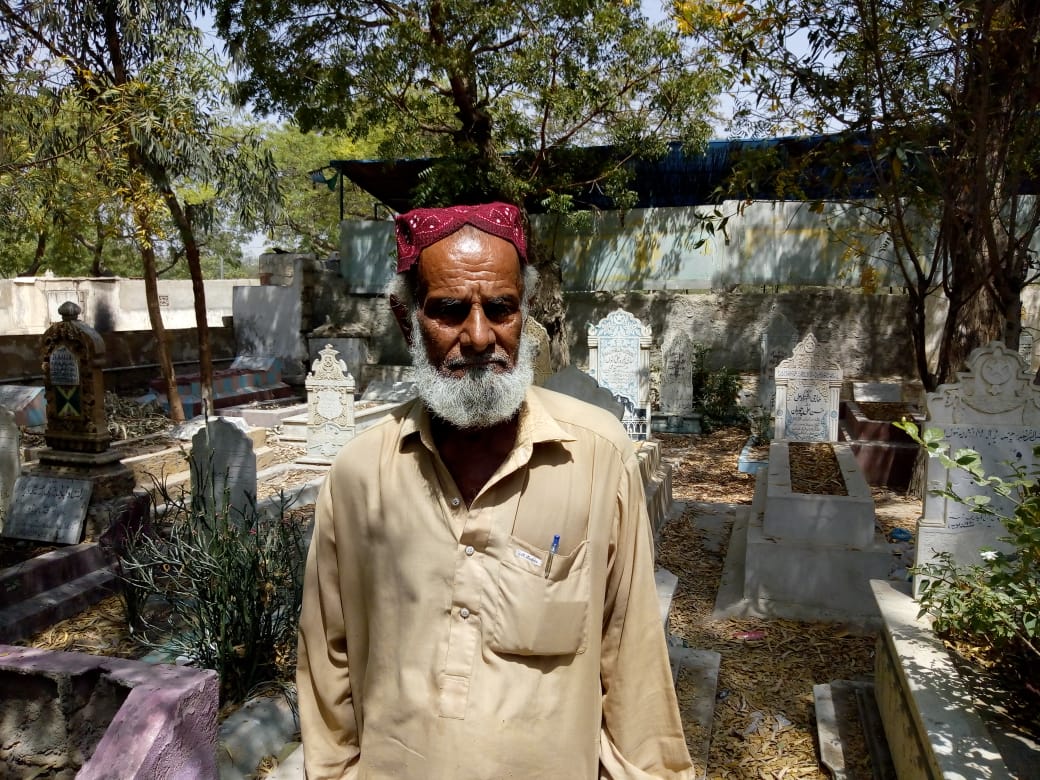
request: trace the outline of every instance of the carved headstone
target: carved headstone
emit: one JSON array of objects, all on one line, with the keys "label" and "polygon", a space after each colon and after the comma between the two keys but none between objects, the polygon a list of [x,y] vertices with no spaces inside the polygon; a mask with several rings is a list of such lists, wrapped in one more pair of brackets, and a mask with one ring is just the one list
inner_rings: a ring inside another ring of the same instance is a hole
[{"label": "carved headstone", "polygon": [[[1033,375],[1019,354],[1008,349],[999,341],[972,351],[964,371],[957,374],[958,382],[942,385],[927,396],[928,421],[925,426],[942,429],[951,454],[959,449],[970,448],[979,452],[985,473],[1008,477],[1014,465],[1031,472],[1034,445],[1040,444],[1040,386],[1032,385]],[[964,565],[980,563],[980,548],[1009,549],[999,539],[1006,531],[997,519],[971,511],[961,503],[930,492],[950,485],[957,495],[985,494],[991,497],[991,506],[1003,513],[1011,513],[1011,500],[980,489],[961,470],[947,470],[938,460],[930,458],[927,464],[926,489],[923,515],[919,522],[916,549],[916,565],[928,562],[936,552],[949,552],[957,563]]]},{"label": "carved headstone", "polygon": [[110,442],[104,406],[104,384],[102,370],[105,363],[105,345],[100,335],[89,326],[78,320],[80,306],[67,300],[58,308],[63,320],[52,326],[44,333],[42,354],[47,403],[47,422],[45,437],[47,444],[55,450],[83,453],[101,453],[108,449]]},{"label": "carved headstone", "polygon": [[680,331],[666,341],[663,350],[663,363],[660,381],[661,414],[668,418],[667,430],[679,432],[684,429],[683,420],[691,420],[695,410],[694,405],[692,377],[694,348],[693,341],[687,333]]},{"label": "carved headstone", "polygon": [[589,373],[600,385],[608,390],[626,409],[621,421],[633,440],[648,440],[651,429],[650,390],[650,350],[652,343],[651,329],[625,310],[616,310],[596,324],[588,326]]},{"label": "carved headstone", "polygon": [[544,386],[545,381],[552,375],[549,337],[545,328],[533,318],[529,316],[524,321],[524,337],[533,340],[535,344],[534,367],[534,385]]},{"label": "carved headstone", "polygon": [[775,371],[776,404],[774,410],[775,438],[779,440],[804,441],[837,441],[839,398],[844,373],[839,365],[824,358],[819,344],[810,332],[795,348],[793,356],[780,362]]},{"label": "carved headstone", "polygon": [[354,396],[355,382],[337,351],[330,343],[319,352],[320,357],[313,362],[312,369],[305,381],[308,401],[308,419],[306,460],[310,462],[330,463],[342,446],[355,435]]},{"label": "carved headstone", "polygon": [[51,476],[21,475],[16,481],[10,510],[3,527],[3,535],[8,537],[64,544],[78,544],[81,539],[94,485],[90,480]]},{"label": "carved headstone", "polygon": [[768,410],[775,409],[775,395],[774,372],[778,364],[790,355],[798,342],[798,332],[785,315],[778,311],[774,306],[760,340],[761,352],[761,361],[758,386],[759,405]]},{"label": "carved headstone", "polygon": [[203,507],[210,516],[220,513],[227,506],[232,521],[238,521],[255,503],[257,488],[256,460],[251,439],[241,428],[223,418],[209,418],[205,425],[192,438],[191,488],[194,505]]},{"label": "carved headstone", "polygon": [[13,412],[0,407],[0,531],[2,531],[11,501],[15,483],[21,471],[20,456],[20,431]]}]

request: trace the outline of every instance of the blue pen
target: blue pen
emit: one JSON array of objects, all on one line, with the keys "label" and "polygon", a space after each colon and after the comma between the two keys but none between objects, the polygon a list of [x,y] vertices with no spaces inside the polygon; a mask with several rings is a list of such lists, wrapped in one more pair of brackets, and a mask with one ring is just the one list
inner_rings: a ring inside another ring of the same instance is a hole
[{"label": "blue pen", "polygon": [[548,578],[550,573],[553,559],[554,556],[558,551],[560,539],[560,535],[554,535],[552,543],[548,554],[544,571],[544,577]]}]

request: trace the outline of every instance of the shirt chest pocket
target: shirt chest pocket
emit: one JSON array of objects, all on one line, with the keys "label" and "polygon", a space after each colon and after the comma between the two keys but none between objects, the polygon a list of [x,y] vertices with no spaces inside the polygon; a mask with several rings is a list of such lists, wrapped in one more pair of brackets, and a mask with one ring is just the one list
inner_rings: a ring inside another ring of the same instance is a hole
[{"label": "shirt chest pocket", "polygon": [[506,554],[497,567],[497,580],[490,595],[485,625],[487,646],[496,653],[529,656],[572,655],[584,652],[587,646],[591,579],[588,562],[588,542],[584,541],[568,555],[554,555],[546,573],[548,553],[511,537]]}]

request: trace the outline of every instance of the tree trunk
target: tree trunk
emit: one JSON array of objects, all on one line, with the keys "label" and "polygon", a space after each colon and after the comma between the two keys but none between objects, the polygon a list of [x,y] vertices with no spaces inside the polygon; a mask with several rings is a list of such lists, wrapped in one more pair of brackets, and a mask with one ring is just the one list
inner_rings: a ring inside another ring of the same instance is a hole
[{"label": "tree trunk", "polygon": [[955,306],[953,299],[943,328],[936,374],[937,384],[955,381],[957,372],[964,370],[971,352],[1002,335],[1004,321],[1001,310],[986,286]]},{"label": "tree trunk", "polygon": [[29,267],[20,274],[23,276],[36,276],[42,264],[48,239],[48,233],[44,230],[39,233],[32,263]]},{"label": "tree trunk", "polygon": [[170,353],[159,303],[156,264],[154,246],[150,239],[152,235],[146,216],[138,212],[135,216],[145,238],[141,245],[141,253],[147,306],[150,323],[156,339],[156,356],[166,388],[170,419],[176,423],[184,422],[185,416],[177,385],[175,371]]},{"label": "tree trunk", "polygon": [[190,216],[185,210],[168,184],[164,184],[161,188],[162,195],[173,218],[185,250],[185,254],[192,282],[199,358],[201,398],[204,414],[208,416],[214,413],[213,398],[213,371],[211,346],[209,334],[204,282],[202,273],[200,249],[196,239]]},{"label": "tree trunk", "polygon": [[562,287],[562,270],[558,260],[543,243],[532,241],[529,250],[531,262],[539,271],[539,288],[532,304],[532,315],[546,330],[549,338],[551,367],[554,372],[570,365],[569,342]]}]

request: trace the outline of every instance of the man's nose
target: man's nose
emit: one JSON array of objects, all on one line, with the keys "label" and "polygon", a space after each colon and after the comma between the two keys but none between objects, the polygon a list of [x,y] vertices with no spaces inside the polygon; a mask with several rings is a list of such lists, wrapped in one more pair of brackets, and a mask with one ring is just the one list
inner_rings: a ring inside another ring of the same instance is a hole
[{"label": "man's nose", "polygon": [[494,345],[495,341],[494,331],[491,327],[487,317],[480,305],[473,305],[470,310],[468,316],[463,324],[461,343],[465,347],[479,353],[485,351]]}]

